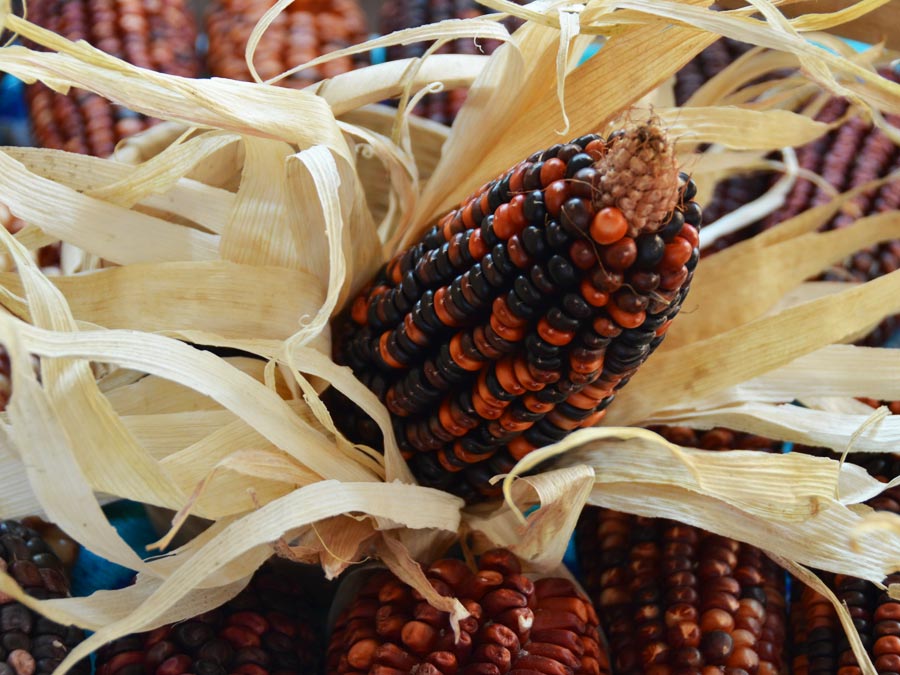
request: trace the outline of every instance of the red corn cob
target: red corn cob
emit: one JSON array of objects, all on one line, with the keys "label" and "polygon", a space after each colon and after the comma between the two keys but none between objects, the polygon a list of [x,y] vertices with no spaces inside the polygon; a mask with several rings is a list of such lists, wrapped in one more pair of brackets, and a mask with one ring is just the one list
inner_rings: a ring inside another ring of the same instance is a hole
[{"label": "red corn cob", "polygon": [[164,626],[150,632],[122,637],[103,647],[97,655],[97,675],[261,675],[307,674],[315,672],[320,659],[319,637],[315,619],[311,615],[308,590],[291,566],[270,565],[259,571],[246,589],[220,608],[177,624]]},{"label": "red corn cob", "polygon": [[[59,625],[41,616],[0,592],[0,675],[50,675],[65,657],[85,637],[80,629]],[[41,599],[66,597],[69,592],[69,585],[63,565],[38,532],[16,521],[2,520],[0,524],[0,569],[12,576],[28,595]],[[83,660],[71,672],[80,675],[90,672],[89,664]]]},{"label": "red corn cob", "polygon": [[425,571],[434,588],[440,593],[458,598],[471,615],[461,622],[461,640],[455,641],[447,615],[430,607],[419,594],[385,571],[375,574],[337,620],[328,649],[327,674],[420,675],[608,675],[610,669],[597,632],[598,619],[590,603],[569,580],[560,578],[530,579],[522,575],[518,562],[510,552],[496,549],[481,556],[476,572],[457,560],[440,560]]},{"label": "red corn cob", "polygon": [[[183,0],[162,0],[147,4],[139,0],[32,0],[28,5],[28,19],[71,40],[85,40],[105,52],[143,68],[179,76],[194,77],[200,75],[200,63],[195,51],[196,29],[192,13]],[[66,96],[56,94],[41,83],[28,86],[26,91],[35,140],[42,147],[66,150],[103,157],[112,153],[117,142],[123,138],[146,129],[153,121],[86,91],[74,89]]]},{"label": "red corn cob", "polygon": [[[304,0],[289,5],[268,29],[255,54],[254,63],[261,78],[266,80],[317,57],[364,41],[367,36],[366,17],[356,0]],[[245,60],[245,49],[252,30],[264,13],[274,5],[274,0],[215,0],[206,10],[206,22],[209,39],[208,64],[212,75],[246,81],[252,79]],[[284,86],[302,88],[319,80],[337,75],[360,66],[362,62],[350,57],[343,57],[326,63],[321,66],[300,71],[279,82]]]},{"label": "red corn cob", "polygon": [[[426,484],[455,492],[470,500],[497,493],[488,480],[537,447],[557,441],[576,428],[596,424],[611,399],[662,340],[685,295],[698,257],[697,242],[701,215],[690,179],[675,168],[671,146],[654,122],[613,134],[606,141],[593,134],[536,154],[482,188],[443,218],[417,243],[384,265],[374,280],[334,323],[334,360],[347,365],[385,402],[393,417],[396,436],[417,477]],[[353,420],[341,422],[350,435],[371,444],[378,442]],[[335,405],[337,416],[347,405]]]},{"label": "red corn cob", "polygon": [[786,611],[783,573],[759,549],[673,521],[638,517],[605,509],[588,508],[582,516],[577,533],[580,558],[587,590],[592,598],[608,638],[612,668],[618,675],[687,675],[772,675],[785,671],[785,637]]}]

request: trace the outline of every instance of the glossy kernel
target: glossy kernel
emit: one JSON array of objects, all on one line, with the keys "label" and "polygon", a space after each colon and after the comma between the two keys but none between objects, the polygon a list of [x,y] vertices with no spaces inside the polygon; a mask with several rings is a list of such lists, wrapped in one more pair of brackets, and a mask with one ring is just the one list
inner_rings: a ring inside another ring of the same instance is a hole
[{"label": "glossy kernel", "polygon": [[591,237],[597,243],[603,245],[611,244],[619,240],[624,237],[628,229],[628,224],[623,213],[618,208],[612,207],[605,207],[596,213],[591,223],[590,229]]}]

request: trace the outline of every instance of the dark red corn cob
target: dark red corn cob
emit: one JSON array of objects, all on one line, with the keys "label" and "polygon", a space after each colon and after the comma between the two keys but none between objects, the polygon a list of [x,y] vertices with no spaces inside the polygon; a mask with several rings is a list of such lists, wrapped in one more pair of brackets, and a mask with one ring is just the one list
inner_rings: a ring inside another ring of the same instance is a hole
[{"label": "dark red corn cob", "polygon": [[[793,604],[791,614],[793,653],[793,670],[796,675],[861,675],[861,670],[833,607],[827,598],[794,579]],[[867,581],[844,575],[819,573],[820,577],[842,602],[846,603],[855,627],[878,673],[882,675],[900,672],[900,605]],[[891,453],[850,453],[845,460],[862,467],[872,476],[886,483],[900,474],[900,455]],[[900,513],[900,487],[894,487],[867,501],[867,505],[878,511]],[[795,446],[795,451],[838,460],[841,454],[827,449]],[[884,404],[895,414],[900,413],[900,401],[862,400],[874,408]],[[900,583],[900,575],[894,574],[883,580],[885,584]]]},{"label": "dark red corn cob", "polygon": [[[50,675],[67,655],[85,637],[79,628],[61,626],[41,616],[0,592],[0,675]],[[63,565],[37,531],[13,520],[2,520],[0,524],[0,569],[12,576],[28,595],[41,599],[48,599],[66,597],[70,591]],[[83,662],[76,665],[73,672],[79,675],[90,672],[89,663]]]},{"label": "dark red corn cob", "polygon": [[460,622],[461,638],[456,642],[447,614],[430,607],[419,594],[386,571],[376,573],[336,621],[328,649],[327,675],[406,675],[570,675],[609,675],[609,665],[598,634],[598,620],[589,600],[568,579],[546,578],[533,581],[522,575],[518,560],[506,550],[493,550],[482,555],[475,572],[458,560],[441,560],[431,565],[425,573],[438,593],[458,598],[471,616]]},{"label": "dark red corn cob", "polygon": [[783,573],[759,549],[673,521],[638,517],[606,509],[589,508],[584,512],[577,533],[580,557],[586,588],[594,601],[609,643],[611,666],[616,675],[774,675],[785,671],[786,608]]},{"label": "dark red corn cob", "polygon": [[[862,671],[830,601],[819,593],[795,580],[796,592],[791,615],[794,647],[793,668],[795,675],[861,675]],[[867,581],[844,575],[820,573],[820,577],[848,608],[855,628],[878,673],[884,675],[900,672],[900,602],[895,601]],[[878,454],[858,453],[847,460],[859,464],[881,480],[886,481],[900,474],[900,456],[893,454]],[[866,503],[876,510],[900,513],[900,487],[887,490]],[[885,585],[900,583],[900,574],[893,574],[884,580]]]},{"label": "dark red corn cob", "polygon": [[[266,80],[320,56],[365,41],[368,32],[364,12],[356,0],[304,0],[292,4],[283,11],[267,31],[255,54],[254,63],[261,78]],[[251,76],[245,60],[245,50],[250,34],[263,14],[275,4],[274,0],[218,0],[209,4],[206,11],[206,23],[209,40],[208,63],[212,76],[249,81]],[[320,80],[349,71],[363,64],[360,60],[344,56],[317,67],[301,70],[278,83],[283,86],[301,88]]]},{"label": "dark red corn cob", "polygon": [[[444,217],[416,244],[389,261],[334,324],[334,358],[350,367],[389,407],[400,447],[421,482],[473,499],[496,494],[488,478],[505,471],[533,449],[558,441],[572,430],[598,423],[613,396],[660,343],[687,292],[699,254],[697,247],[701,212],[693,200],[695,185],[675,167],[671,148],[654,122],[602,138],[592,135],[536,153],[481,189]],[[374,445],[378,436],[365,436],[362,424],[353,429],[342,423],[350,436]]]},{"label": "dark red corn cob", "polygon": [[673,443],[686,447],[708,450],[731,450],[735,449],[754,450],[772,452],[780,452],[780,442],[750,433],[739,432],[721,427],[717,427],[709,430],[697,430],[683,426],[655,426],[649,428]]},{"label": "dark red corn cob", "polygon": [[307,586],[293,571],[293,566],[270,565],[262,568],[240,594],[221,607],[186,621],[161,627],[150,632],[120,638],[102,648],[97,655],[97,675],[270,675],[307,674],[316,672],[320,661],[320,637],[316,619],[311,616]]},{"label": "dark red corn cob", "polygon": [[[193,78],[200,74],[200,61],[195,50],[197,32],[192,12],[184,0],[160,0],[150,3],[134,0],[31,0],[28,4],[28,19],[71,40],[85,40],[102,51],[149,70]],[[55,93],[41,83],[28,86],[26,91],[35,141],[42,147],[60,149],[103,157],[111,154],[119,140],[147,128],[153,121],[86,91],[74,89],[66,96]]]}]

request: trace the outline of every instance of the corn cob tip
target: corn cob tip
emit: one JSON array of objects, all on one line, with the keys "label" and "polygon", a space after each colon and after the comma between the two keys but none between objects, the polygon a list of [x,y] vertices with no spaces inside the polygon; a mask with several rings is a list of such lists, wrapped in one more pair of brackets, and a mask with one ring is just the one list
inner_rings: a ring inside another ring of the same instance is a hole
[{"label": "corn cob tip", "polygon": [[627,235],[635,238],[638,234],[655,232],[665,224],[667,214],[671,214],[678,203],[679,173],[673,144],[667,136],[658,118],[654,117],[640,123],[631,125],[616,132],[609,137],[607,152],[595,165],[598,172],[596,187],[595,204],[598,208],[615,207],[621,211],[628,225]]}]

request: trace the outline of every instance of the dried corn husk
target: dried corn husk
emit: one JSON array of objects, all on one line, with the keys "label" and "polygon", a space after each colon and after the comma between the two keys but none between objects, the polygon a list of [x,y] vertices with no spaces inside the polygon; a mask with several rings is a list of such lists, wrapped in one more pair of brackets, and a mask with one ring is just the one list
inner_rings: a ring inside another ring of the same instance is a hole
[{"label": "dried corn husk", "polygon": [[[534,2],[524,7],[500,0],[485,3],[528,20],[513,36],[492,19],[453,21],[387,36],[379,42],[488,36],[508,43],[489,58],[440,55],[353,71],[301,91],[221,80],[196,81],[149,73],[47,33],[12,15],[0,0],[2,26],[52,49],[42,54],[19,47],[0,48],[0,70],[62,90],[75,86],[97,92],[131,108],[176,122],[128,142],[109,160],[9,148],[0,153],[0,200],[28,226],[16,235],[0,234],[16,269],[0,275],[0,339],[11,355],[15,395],[0,422],[0,518],[41,510],[90,549],[139,572],[137,585],[123,591],[47,602],[25,599],[11,578],[0,572],[0,589],[56,619],[96,630],[64,667],[106,640],[188,617],[233,596],[271,553],[322,564],[330,576],[376,554],[414,583],[423,583],[411,560],[433,557],[457,534],[470,534],[475,546],[509,545],[538,569],[557,566],[580,507],[586,502],[686,521],[758,545],[792,566],[811,565],[877,581],[897,567],[895,526],[869,520],[860,504],[883,488],[856,467],[824,459],[737,452],[710,457],[625,426],[674,420],[709,426],[720,423],[838,449],[880,450],[897,435],[897,425],[849,411],[786,406],[797,397],[895,397],[899,355],[843,345],[900,308],[900,272],[863,285],[812,292],[803,282],[847,252],[900,234],[900,214],[863,219],[844,231],[818,235],[814,230],[853,195],[847,194],[702,263],[682,316],[664,344],[610,409],[607,428],[584,430],[523,460],[516,474],[556,456],[557,465],[528,478],[507,477],[509,501],[465,510],[460,499],[415,485],[393,441],[386,409],[350,373],[329,360],[329,318],[384,258],[468,192],[534,150],[563,138],[606,128],[721,33],[782,51],[753,53],[700,91],[687,109],[654,108],[672,127],[679,151],[707,194],[713,179],[788,143],[804,144],[829,128],[792,109],[819,85],[852,98],[862,112],[900,112],[900,87],[873,74],[878,49],[859,59],[823,50],[803,38],[884,4],[864,0],[841,12],[784,19],[770,2],[754,0],[752,9],[712,13],[703,1]],[[166,558],[141,561],[112,530],[98,506],[110,494],[176,510],[173,533],[190,513],[214,520],[212,527]],[[387,97],[414,98],[434,84],[471,87],[467,103],[450,131],[372,105]],[[385,453],[351,445],[337,433],[317,393],[332,383],[371,415],[385,433]],[[51,280],[34,265],[28,252],[57,239],[64,241],[64,275]],[[760,72],[800,65],[804,71],[762,86],[749,84]],[[586,44],[599,35],[605,43],[598,55],[574,68]],[[239,349],[248,357],[222,357],[191,345]],[[713,152],[690,156],[700,143],[714,143]],[[31,354],[40,358],[40,380],[32,369]],[[464,610],[441,600],[458,620]]]}]

